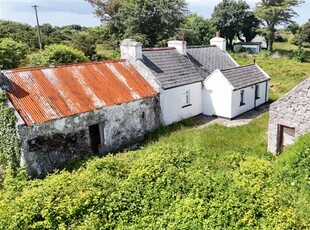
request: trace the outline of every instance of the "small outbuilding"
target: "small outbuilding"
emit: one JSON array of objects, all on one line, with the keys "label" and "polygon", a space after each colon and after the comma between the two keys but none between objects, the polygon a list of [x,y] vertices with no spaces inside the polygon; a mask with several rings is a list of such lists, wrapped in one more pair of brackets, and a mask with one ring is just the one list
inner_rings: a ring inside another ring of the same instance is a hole
[{"label": "small outbuilding", "polygon": [[211,73],[203,82],[203,113],[207,115],[223,117],[231,119],[241,114],[267,102],[268,101],[269,87],[269,77],[260,67],[255,64],[242,66],[219,70],[218,69]]},{"label": "small outbuilding", "polygon": [[17,130],[22,143],[21,165],[27,165],[28,174],[44,174],[49,172],[70,160],[82,158],[88,155],[105,153],[117,151],[130,144],[142,139],[145,133],[155,129],[160,125],[160,107],[157,93],[138,72],[134,67],[123,60],[63,65],[52,67],[42,67],[26,68],[4,71],[0,78],[0,87],[7,92],[11,106],[15,109],[18,120]]},{"label": "small outbuilding", "polygon": [[254,54],[256,54],[260,52],[262,48],[262,43],[260,42],[238,42],[233,45],[234,51],[235,52],[242,51],[246,51],[250,52]]},{"label": "small outbuilding", "polygon": [[298,137],[302,135],[310,132],[310,78],[309,78],[298,85],[288,93],[275,102],[270,106],[269,120],[268,137],[268,150],[274,154],[278,154],[282,152],[284,148],[285,148],[294,142]]}]

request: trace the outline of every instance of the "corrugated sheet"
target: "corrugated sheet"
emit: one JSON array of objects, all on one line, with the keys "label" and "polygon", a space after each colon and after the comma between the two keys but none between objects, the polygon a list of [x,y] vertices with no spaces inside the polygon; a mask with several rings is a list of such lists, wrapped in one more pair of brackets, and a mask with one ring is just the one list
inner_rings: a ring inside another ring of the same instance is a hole
[{"label": "corrugated sheet", "polygon": [[37,123],[68,116],[112,105],[120,104],[156,95],[155,91],[134,68],[134,67],[122,60],[117,61],[108,61],[87,63],[64,65],[53,67],[39,67],[24,69],[17,69],[10,71],[4,71],[4,84],[1,86],[8,91],[9,98],[13,105],[19,113],[27,125]]}]

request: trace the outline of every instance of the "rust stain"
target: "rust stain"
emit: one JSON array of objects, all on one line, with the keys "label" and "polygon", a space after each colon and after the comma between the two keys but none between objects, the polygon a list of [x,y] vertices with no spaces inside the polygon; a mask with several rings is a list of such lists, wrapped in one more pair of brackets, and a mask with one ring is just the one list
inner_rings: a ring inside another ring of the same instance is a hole
[{"label": "rust stain", "polygon": [[134,67],[123,60],[117,60],[115,61],[107,61],[61,65],[54,67],[45,67],[23,68],[10,71],[4,71],[6,85],[8,86],[8,94],[11,102],[27,125],[43,122],[93,110],[104,107],[128,102],[153,96],[157,94],[156,92],[137,71]]}]

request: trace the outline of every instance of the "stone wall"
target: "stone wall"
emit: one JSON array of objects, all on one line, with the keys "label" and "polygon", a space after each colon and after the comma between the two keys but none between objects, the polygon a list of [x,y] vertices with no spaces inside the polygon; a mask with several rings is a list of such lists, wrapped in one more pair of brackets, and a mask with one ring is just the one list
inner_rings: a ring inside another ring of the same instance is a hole
[{"label": "stone wall", "polygon": [[35,174],[39,175],[49,173],[54,169],[71,160],[79,159],[92,154],[89,126],[99,124],[103,129],[103,145],[102,154],[118,151],[127,146],[143,139],[144,134],[157,128],[160,124],[160,116],[161,112],[158,97],[154,97],[113,106],[106,107],[96,110],[76,115],[29,126],[21,125],[18,126],[18,133],[22,141],[22,150],[21,165],[27,165],[27,171],[30,175]]},{"label": "stone wall", "polygon": [[275,154],[278,152],[278,148],[280,139],[280,131],[279,129],[280,125],[295,128],[295,138],[296,138],[306,133],[310,132],[310,78],[297,86],[291,91],[276,102],[270,106],[269,120],[268,141],[268,150]]}]

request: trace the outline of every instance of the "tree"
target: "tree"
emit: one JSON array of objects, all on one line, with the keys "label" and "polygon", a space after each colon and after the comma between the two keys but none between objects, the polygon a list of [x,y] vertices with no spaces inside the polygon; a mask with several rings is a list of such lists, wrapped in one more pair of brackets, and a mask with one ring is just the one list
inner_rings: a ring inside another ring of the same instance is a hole
[{"label": "tree", "polygon": [[213,22],[216,27],[221,33],[229,42],[229,45],[231,48],[234,37],[238,36],[239,40],[244,41],[240,36],[241,34],[245,35],[247,39],[253,38],[256,34],[256,29],[258,26],[258,21],[255,17],[251,11],[249,11],[250,7],[245,1],[241,0],[235,1],[237,0],[224,0],[215,6],[213,14],[212,13]]},{"label": "tree", "polygon": [[254,14],[253,12],[247,12],[247,14],[242,23],[241,29],[241,33],[242,33],[246,40],[246,42],[251,42],[256,35],[258,34],[257,29],[259,26],[260,22]]},{"label": "tree", "polygon": [[209,44],[210,39],[215,35],[216,29],[214,28],[210,19],[206,19],[196,14],[190,14],[187,18],[186,22],[183,27],[186,34],[185,39],[189,45],[198,45]]},{"label": "tree", "polygon": [[301,36],[304,42],[306,42],[310,43],[310,20],[309,18],[308,22],[301,27]]},{"label": "tree", "polygon": [[16,22],[0,20],[0,38],[10,38],[17,42],[21,42],[27,44],[29,47],[34,48],[38,48],[38,43],[35,29],[31,26],[30,25]]},{"label": "tree", "polygon": [[274,34],[276,31],[276,26],[281,25],[285,25],[293,22],[292,18],[298,14],[292,8],[299,5],[303,3],[303,0],[271,0],[273,1],[267,0],[261,0],[257,5],[255,9],[255,14],[258,18],[262,20],[262,23],[265,28],[264,31],[265,32],[269,51],[272,51],[274,38]]},{"label": "tree", "polygon": [[25,44],[20,42],[16,42],[13,40],[9,38],[4,38],[0,43],[0,68],[7,69],[15,68],[19,67],[22,62],[26,57],[28,50],[28,46]]},{"label": "tree", "polygon": [[185,15],[187,11],[187,3],[183,0],[172,0],[168,1],[164,0],[129,0],[123,1],[111,0],[107,1],[103,0],[87,0],[96,7],[96,14],[101,17],[102,20],[106,21],[111,33],[111,38],[119,40],[126,38],[134,38],[141,41],[146,45],[151,46],[161,45],[175,34],[181,26],[181,23],[185,21]]},{"label": "tree", "polygon": [[54,45],[47,46],[47,48],[39,53],[32,56],[31,60],[31,64],[32,66],[41,65],[47,65],[65,63],[70,63],[87,61],[88,59],[84,54],[83,52],[67,46],[63,45],[58,45],[54,44]]},{"label": "tree", "polygon": [[76,33],[73,35],[72,46],[75,48],[80,50],[84,52],[85,55],[91,59],[93,55],[97,54],[96,53],[95,49],[96,49],[94,36],[93,38],[89,32],[83,31]]}]

